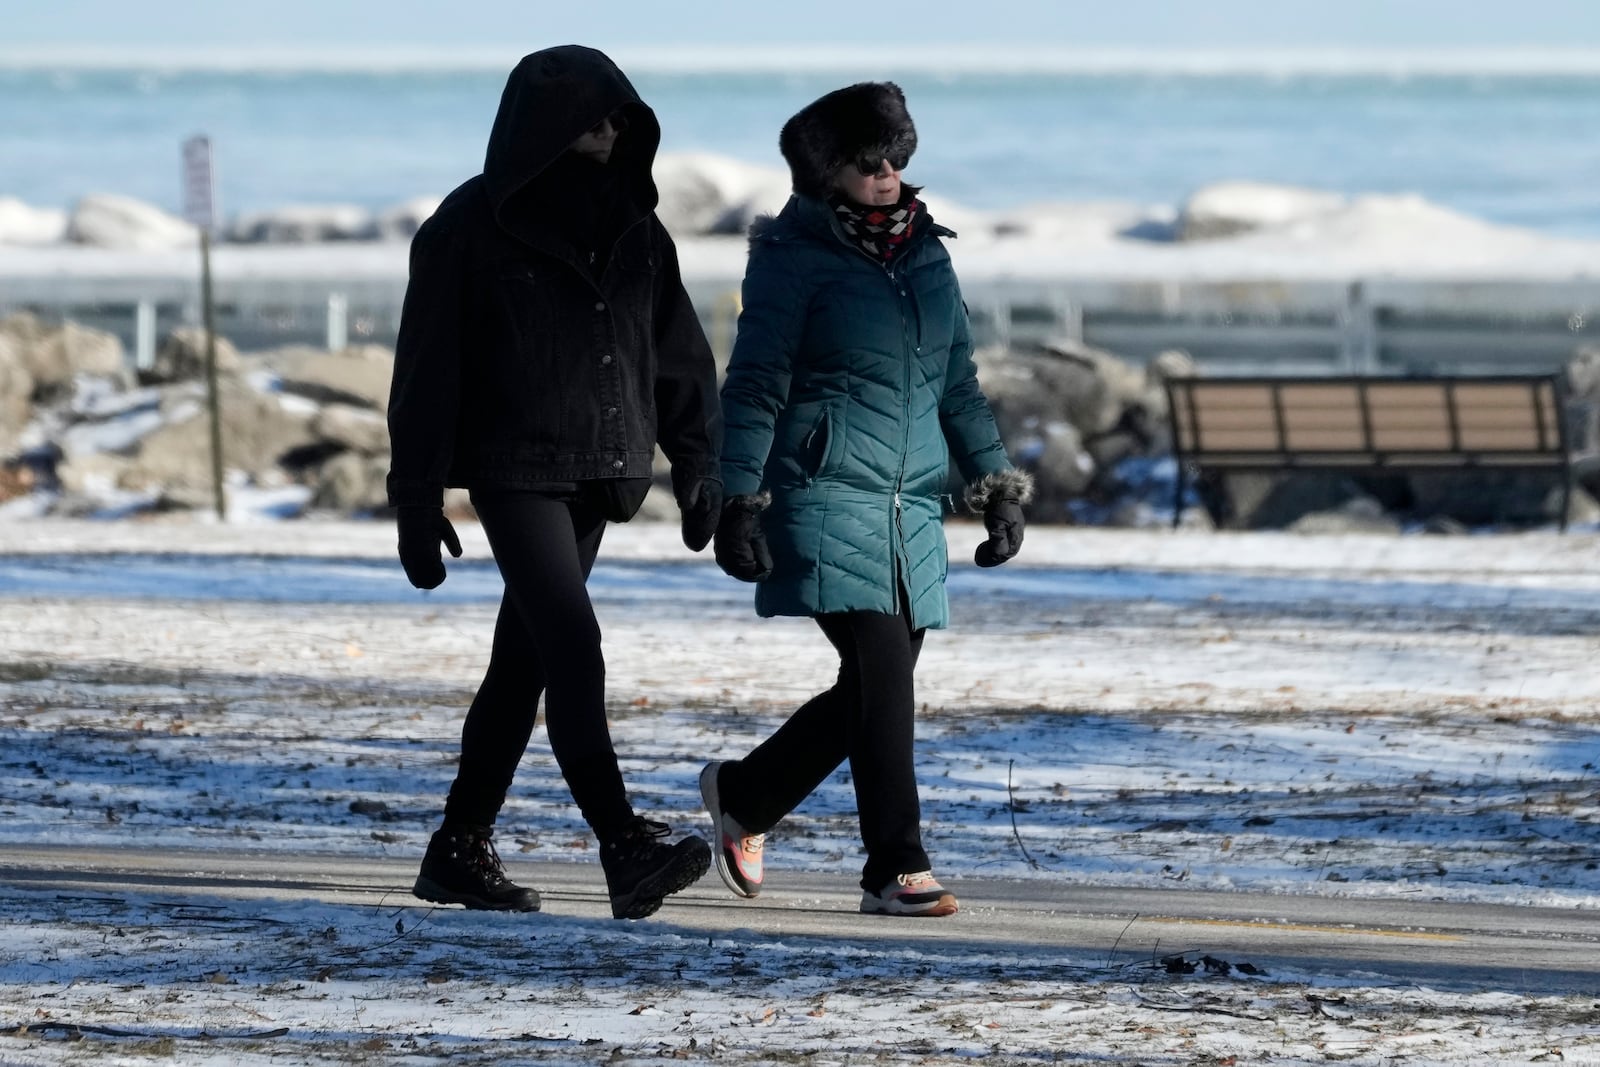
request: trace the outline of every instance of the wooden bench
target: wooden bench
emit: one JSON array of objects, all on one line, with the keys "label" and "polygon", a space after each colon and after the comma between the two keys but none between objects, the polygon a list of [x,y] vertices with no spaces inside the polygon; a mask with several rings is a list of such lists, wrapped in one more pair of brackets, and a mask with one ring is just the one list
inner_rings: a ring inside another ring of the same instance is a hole
[{"label": "wooden bench", "polygon": [[1265,376],[1261,377],[1171,378],[1166,383],[1178,473],[1173,525],[1178,524],[1189,473],[1240,471],[1267,472],[1411,473],[1459,470],[1541,470],[1562,474],[1561,529],[1565,528],[1573,481],[1573,458],[1563,416],[1565,396],[1559,374],[1421,378]]}]

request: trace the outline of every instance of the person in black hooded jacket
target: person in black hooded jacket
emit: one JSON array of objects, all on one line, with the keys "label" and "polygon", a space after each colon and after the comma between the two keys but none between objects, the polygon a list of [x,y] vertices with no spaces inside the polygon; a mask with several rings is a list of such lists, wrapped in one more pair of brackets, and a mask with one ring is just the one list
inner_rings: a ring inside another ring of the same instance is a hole
[{"label": "person in black hooded jacket", "polygon": [[642,918],[707,872],[709,846],[693,835],[668,845],[669,826],[638,817],[629,800],[606,723],[601,637],[586,586],[606,521],[627,521],[643,503],[658,442],[669,461],[687,546],[704,549],[720,516],[719,448],[722,430],[712,355],[680,278],[674,245],[653,212],[658,198],[650,170],[661,134],[656,118],[611,59],[591,48],[564,45],[527,55],[510,74],[492,130],[483,171],[453,191],[413,239],[388,415],[392,452],[387,495],[398,516],[398,552],[407,577],[417,588],[433,588],[445,579],[441,544],[459,557],[461,546],[441,507],[446,486],[468,488],[505,584],[488,669],[464,722],[459,769],[413,890],[425,900],[499,910],[537,910],[538,893],[509,881],[492,842],[492,828],[532,731],[542,692],[550,745],[575,801],[597,837],[614,916]]}]

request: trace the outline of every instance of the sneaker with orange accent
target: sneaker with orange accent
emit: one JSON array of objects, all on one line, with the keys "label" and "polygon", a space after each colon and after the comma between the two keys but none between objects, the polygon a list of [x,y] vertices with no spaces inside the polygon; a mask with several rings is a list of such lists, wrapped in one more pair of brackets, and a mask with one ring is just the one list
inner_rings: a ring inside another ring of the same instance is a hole
[{"label": "sneaker with orange accent", "polygon": [[718,789],[718,774],[724,762],[707,763],[700,776],[701,793],[713,827],[714,863],[719,876],[732,892],[743,898],[753,898],[760,893],[763,880],[763,855],[765,834],[751,834],[722,809]]},{"label": "sneaker with orange accent", "polygon": [[940,884],[929,871],[899,875],[879,892],[864,891],[860,907],[861,913],[906,916],[942,917],[955,914],[959,907],[957,899]]}]

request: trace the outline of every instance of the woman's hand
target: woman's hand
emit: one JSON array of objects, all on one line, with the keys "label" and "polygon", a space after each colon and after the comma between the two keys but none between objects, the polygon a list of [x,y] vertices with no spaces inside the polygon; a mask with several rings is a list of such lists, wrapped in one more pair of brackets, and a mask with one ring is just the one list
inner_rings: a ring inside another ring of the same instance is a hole
[{"label": "woman's hand", "polygon": [[763,494],[734,496],[724,504],[714,538],[714,552],[717,563],[725,573],[741,581],[758,582],[765,580],[772,573],[772,561],[761,523],[761,514],[770,502],[770,496]]},{"label": "woman's hand", "polygon": [[683,541],[692,552],[702,551],[710,541],[719,525],[723,504],[722,482],[714,478],[699,476],[682,479],[673,471],[674,492],[680,509]]},{"label": "woman's hand", "polygon": [[1022,544],[1026,518],[1021,507],[1032,500],[1034,487],[1032,476],[1018,469],[1007,469],[985,475],[968,486],[965,494],[967,506],[982,513],[989,539],[976,549],[974,560],[981,567],[998,566],[1015,557]]},{"label": "woman's hand", "polygon": [[433,589],[445,580],[446,572],[442,559],[441,542],[456,559],[462,555],[462,549],[456,533],[440,507],[422,506],[404,506],[399,508],[397,518],[398,554],[408,580],[418,589]]},{"label": "woman's hand", "polygon": [[982,514],[989,539],[978,546],[975,553],[975,562],[981,567],[993,567],[1004,563],[1016,556],[1022,544],[1025,524],[1025,519],[1020,501],[1013,497],[995,497]]}]

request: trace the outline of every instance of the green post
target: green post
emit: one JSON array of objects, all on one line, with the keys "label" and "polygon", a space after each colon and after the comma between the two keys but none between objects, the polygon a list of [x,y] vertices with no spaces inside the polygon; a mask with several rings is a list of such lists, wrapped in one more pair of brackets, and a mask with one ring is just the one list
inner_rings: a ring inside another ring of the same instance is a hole
[{"label": "green post", "polygon": [[216,353],[215,315],[210,260],[211,235],[216,225],[216,211],[211,141],[207,136],[201,135],[187,139],[182,145],[184,216],[198,228],[201,260],[201,293],[208,400],[212,478],[215,509],[219,521],[226,520],[226,503],[223,481],[224,463],[222,449],[220,406]]},{"label": "green post", "polygon": [[203,226],[200,230],[202,312],[205,337],[205,353],[210,431],[210,442],[213,492],[216,512],[219,522],[226,519],[220,403],[217,366],[214,305],[210,264],[210,229]]}]

